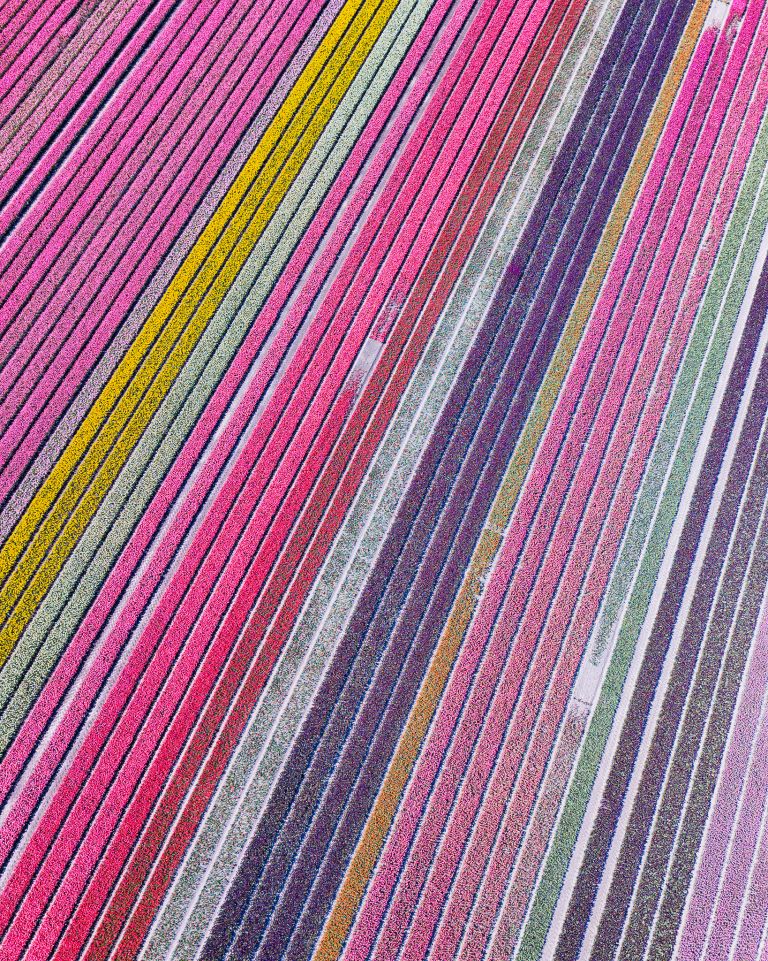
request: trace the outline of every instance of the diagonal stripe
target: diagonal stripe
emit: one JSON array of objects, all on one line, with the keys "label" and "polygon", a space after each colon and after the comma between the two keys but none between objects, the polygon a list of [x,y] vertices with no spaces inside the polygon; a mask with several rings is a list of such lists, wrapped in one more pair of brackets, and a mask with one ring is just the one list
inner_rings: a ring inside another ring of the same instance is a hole
[{"label": "diagonal stripe", "polygon": [[473,602],[501,543],[501,531],[510,515],[530,463],[591,310],[652,156],[703,24],[709,4],[708,0],[700,0],[694,9],[630,170],[605,231],[593,263],[525,428],[449,619],[399,745],[333,907],[314,957],[316,961],[325,961],[338,956],[381,850],[398,804],[445,685],[474,608]]}]

